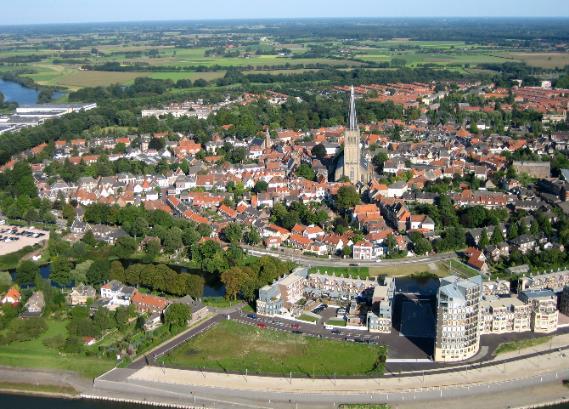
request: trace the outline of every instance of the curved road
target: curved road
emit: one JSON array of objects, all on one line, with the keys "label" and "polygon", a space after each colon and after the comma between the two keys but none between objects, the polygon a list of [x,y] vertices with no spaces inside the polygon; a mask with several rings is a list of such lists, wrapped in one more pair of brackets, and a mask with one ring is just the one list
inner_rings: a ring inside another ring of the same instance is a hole
[{"label": "curved road", "polygon": [[381,262],[349,259],[342,259],[337,257],[327,258],[320,258],[297,254],[292,254],[288,251],[281,252],[247,246],[243,245],[242,248],[248,253],[254,256],[272,256],[283,260],[292,261],[298,264],[309,267],[315,266],[334,267],[365,266],[370,267],[374,266],[381,267],[398,266],[404,264],[408,264],[429,263],[457,259],[456,252],[437,254],[430,256],[416,257],[410,257],[399,259],[381,259]]}]

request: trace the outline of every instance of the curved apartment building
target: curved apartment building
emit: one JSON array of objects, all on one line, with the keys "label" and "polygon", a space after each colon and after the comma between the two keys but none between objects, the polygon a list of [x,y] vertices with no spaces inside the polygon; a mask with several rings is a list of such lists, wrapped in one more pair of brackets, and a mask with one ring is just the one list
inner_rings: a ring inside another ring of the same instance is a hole
[{"label": "curved apartment building", "polygon": [[480,344],[480,329],[479,325],[480,313],[480,304],[482,293],[482,280],[481,276],[465,279],[453,276],[441,279],[437,300],[437,319],[434,360],[440,362],[454,362],[469,359],[477,354]]}]

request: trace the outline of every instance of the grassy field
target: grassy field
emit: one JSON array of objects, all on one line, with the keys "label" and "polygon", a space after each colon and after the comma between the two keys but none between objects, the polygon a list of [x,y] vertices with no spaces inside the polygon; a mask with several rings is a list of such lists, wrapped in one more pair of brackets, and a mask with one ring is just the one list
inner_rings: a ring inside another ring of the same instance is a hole
[{"label": "grassy field", "polygon": [[382,363],[376,369],[376,362],[386,356],[386,348],[377,346],[320,339],[292,334],[260,329],[231,321],[222,321],[210,330],[195,337],[163,358],[164,365],[185,369],[206,369],[220,371],[228,371],[244,373],[246,369],[249,374],[260,374],[288,376],[291,372],[293,376],[350,376],[381,373],[383,369]]},{"label": "grassy field", "polygon": [[305,314],[303,314],[299,316],[298,319],[299,320],[308,322],[313,323],[318,321],[318,318]]},{"label": "grassy field", "polygon": [[203,304],[210,307],[219,308],[228,308],[232,306],[233,305],[237,304],[237,302],[230,300],[228,300],[223,297],[206,297],[202,299]]},{"label": "grassy field", "polygon": [[49,330],[38,338],[31,341],[21,342],[17,342],[6,345],[0,346],[0,365],[13,367],[32,368],[53,369],[70,371],[74,371],[88,378],[93,378],[114,367],[114,361],[102,359],[97,357],[87,357],[83,355],[65,354],[49,348],[43,345],[42,340],[59,335],[66,334],[66,322],[57,320],[47,320]]},{"label": "grassy field", "polygon": [[28,74],[24,75],[42,85],[59,86],[74,90],[85,87],[107,86],[114,83],[129,84],[133,82],[136,77],[149,77],[157,79],[170,79],[174,81],[181,79],[190,79],[193,81],[197,79],[204,79],[208,81],[221,78],[225,75],[225,71],[209,72],[115,72],[89,71],[83,71],[76,68],[63,68],[59,66],[43,66],[35,67],[39,70],[33,74]]},{"label": "grassy field", "polygon": [[0,271],[10,270],[15,269],[23,257],[28,254],[38,249],[40,247],[27,246],[16,252],[7,254],[0,256]]},{"label": "grassy field", "polygon": [[313,267],[308,270],[311,274],[317,273],[340,276],[365,279],[370,276],[370,272],[368,267],[330,267],[326,266],[324,267]]},{"label": "grassy field", "polygon": [[74,388],[66,386],[52,385],[41,385],[20,383],[4,382],[0,382],[0,391],[15,392],[29,392],[39,394],[43,393],[46,394],[71,395],[72,396],[79,394]]},{"label": "grassy field", "polygon": [[536,346],[549,342],[553,338],[550,336],[542,337],[524,340],[516,341],[509,342],[500,344],[496,350],[496,355],[511,352],[517,351]]},{"label": "grassy field", "polygon": [[325,323],[328,325],[337,326],[341,327],[345,327],[346,325],[346,321],[342,319],[331,319]]},{"label": "grassy field", "polygon": [[462,276],[469,277],[480,274],[476,271],[457,260],[451,260],[449,269],[449,262],[432,262],[400,264],[396,266],[382,266],[380,262],[379,266],[370,267],[369,272],[371,276],[385,275],[395,277],[403,277],[426,272],[430,273],[439,277],[444,277],[453,274],[458,274]]},{"label": "grassy field", "polygon": [[531,66],[537,67],[550,68],[562,68],[569,65],[569,53],[549,52],[551,53],[509,53],[508,56],[516,60],[522,61],[526,63]]},{"label": "grassy field", "polygon": [[386,404],[341,404],[340,406],[339,404],[339,409],[389,409],[392,407]]}]

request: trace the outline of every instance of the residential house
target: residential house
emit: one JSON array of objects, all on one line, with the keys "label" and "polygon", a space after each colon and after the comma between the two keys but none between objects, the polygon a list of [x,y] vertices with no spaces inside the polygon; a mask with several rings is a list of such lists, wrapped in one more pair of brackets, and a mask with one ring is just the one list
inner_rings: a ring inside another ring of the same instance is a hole
[{"label": "residential house", "polygon": [[134,292],[136,293],[132,296],[131,303],[135,306],[137,311],[141,313],[162,313],[166,309],[169,304],[169,301],[163,298],[138,292]]},{"label": "residential house", "polygon": [[111,307],[124,306],[129,306],[132,298],[136,292],[135,288],[126,286],[118,281],[114,280],[103,285],[100,290],[101,296],[104,300],[108,301],[108,305]]},{"label": "residential house", "polygon": [[10,304],[12,305],[19,304],[21,300],[21,294],[18,288],[16,287],[11,287],[4,296],[1,301],[1,304]]},{"label": "residential house", "polygon": [[91,286],[80,284],[79,286],[73,287],[71,292],[68,296],[68,303],[73,306],[80,305],[86,305],[89,299],[94,300],[96,296],[96,290]]},{"label": "residential house", "polygon": [[35,291],[26,303],[24,307],[25,311],[22,315],[22,317],[32,317],[41,315],[45,307],[45,300],[44,295],[42,291]]}]

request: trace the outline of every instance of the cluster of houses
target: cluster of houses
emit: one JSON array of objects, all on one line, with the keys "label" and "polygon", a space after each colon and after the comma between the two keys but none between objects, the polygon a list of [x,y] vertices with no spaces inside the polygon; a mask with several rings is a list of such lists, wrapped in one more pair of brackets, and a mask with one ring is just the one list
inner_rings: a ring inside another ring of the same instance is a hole
[{"label": "cluster of houses", "polygon": [[[82,177],[74,184],[48,176],[45,171],[48,160],[31,165],[40,196],[53,201],[60,199],[76,202],[81,206],[97,203],[122,206],[141,205],[150,210],[162,210],[179,217],[213,226],[212,238],[217,238],[231,221],[256,228],[263,238],[262,244],[269,249],[287,248],[318,255],[347,255],[347,247],[354,259],[367,261],[381,258],[391,251],[414,251],[409,235],[417,232],[432,242],[440,237],[441,229],[429,216],[415,211],[416,205],[437,203],[438,193],[423,192],[428,183],[470,175],[477,184],[462,183],[450,193],[455,207],[482,206],[489,209],[507,208],[513,210],[522,209],[555,217],[553,207],[559,207],[569,214],[567,198],[569,170],[556,178],[552,178],[549,162],[516,161],[511,164],[518,174],[527,174],[539,182],[526,188],[516,178],[504,178],[497,187],[491,177],[495,172],[505,170],[509,163],[502,153],[512,153],[525,148],[536,154],[548,155],[567,148],[569,132],[558,132],[526,140],[527,129],[509,127],[509,136],[494,134],[473,134],[467,130],[468,126],[450,121],[444,125],[430,125],[425,113],[448,95],[446,91],[436,92],[434,84],[409,84],[365,85],[354,89],[356,94],[384,101],[390,100],[421,111],[420,118],[411,121],[389,120],[357,126],[357,133],[361,132],[361,147],[354,148],[361,161],[370,164],[374,152],[383,151],[387,158],[380,170],[371,172],[365,183],[358,183],[357,188],[369,201],[351,210],[352,220],[365,235],[354,240],[354,232],[349,228],[342,234],[332,233],[332,221],[338,215],[329,207],[325,207],[329,221],[320,225],[297,225],[289,230],[270,222],[270,210],[277,203],[290,204],[297,201],[317,205],[332,202],[340,188],[351,182],[335,178],[335,163],[350,130],[340,126],[303,131],[287,129],[261,133],[241,140],[215,133],[206,144],[199,144],[193,135],[158,133],[151,135],[63,140],[56,141],[53,160],[89,164],[96,163],[103,150],[111,162],[123,158],[153,164],[163,161],[172,164],[187,161],[187,168],[150,175],[120,174],[98,178]],[[523,235],[514,239],[490,246],[468,256],[470,266],[485,273],[489,263],[509,255],[512,250],[519,249],[522,253],[561,246],[543,235]],[[516,87],[512,92],[517,103],[547,114],[569,103],[567,90],[552,90],[545,87]],[[191,101],[144,113],[152,116],[168,114],[203,116],[214,114],[220,107],[232,104],[247,104],[259,99],[261,95],[245,94],[236,99],[208,105],[203,101]],[[494,99],[509,96],[502,89],[477,83],[458,83],[459,88],[479,96],[488,102],[482,108],[460,103],[459,108],[466,112],[494,110]],[[124,233],[122,229],[84,224],[79,211],[78,219],[70,228],[79,235],[89,230],[99,239],[112,243]],[[232,164],[225,161],[218,150],[226,145],[247,150],[244,163]],[[301,164],[310,165],[314,171],[314,181],[299,177],[295,174]],[[152,138],[162,138],[164,148],[158,152],[150,148]],[[286,96],[270,92],[265,97],[277,104],[286,100]],[[35,156],[48,146],[44,144],[26,151],[23,156]],[[237,202],[232,202],[234,186],[241,186],[244,191]],[[324,147],[325,155],[315,155],[311,152],[317,144]],[[388,135],[395,129],[401,129],[401,137],[395,140]],[[477,247],[480,233],[472,231],[472,245]],[[266,189],[255,189],[259,182],[266,182]],[[395,245],[387,246],[387,238],[394,238]],[[124,146],[124,151],[115,151],[118,144]],[[508,104],[501,104],[500,109],[508,110]],[[233,125],[228,123],[223,128],[229,131]],[[485,130],[485,124],[478,124],[478,129]]]},{"label": "cluster of houses", "polygon": [[[89,305],[92,311],[103,307],[112,311],[120,307],[134,306],[137,313],[147,315],[144,329],[148,331],[153,330],[162,324],[162,316],[172,301],[162,297],[144,293],[133,287],[127,286],[117,281],[113,280],[101,286],[99,295],[94,287],[82,284],[73,287],[66,295],[67,302],[71,306]],[[36,291],[26,300],[21,317],[25,318],[42,316],[46,305],[43,291]],[[208,308],[188,297],[175,301],[187,304],[192,309],[192,320],[198,320],[204,318]],[[0,300],[0,304],[17,305],[21,303],[22,295],[18,287],[12,286]]]}]

